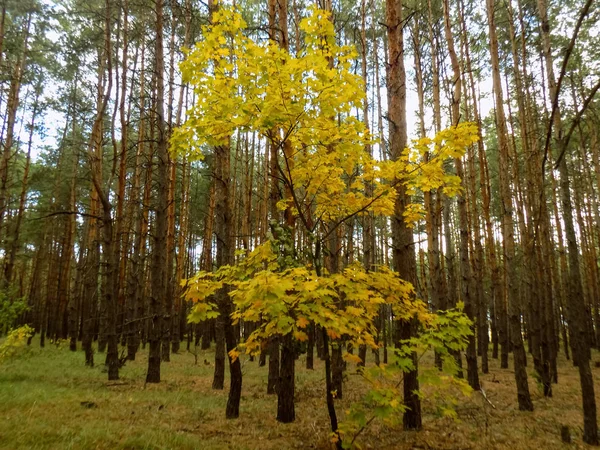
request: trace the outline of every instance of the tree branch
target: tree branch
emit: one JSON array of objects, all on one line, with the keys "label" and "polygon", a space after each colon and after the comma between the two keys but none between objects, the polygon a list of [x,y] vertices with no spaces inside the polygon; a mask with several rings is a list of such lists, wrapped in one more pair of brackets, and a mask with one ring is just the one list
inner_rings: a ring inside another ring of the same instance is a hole
[{"label": "tree branch", "polygon": [[542,163],[542,177],[545,170],[545,165],[548,159],[549,146],[553,128],[553,120],[557,111],[560,91],[564,77],[565,77],[567,64],[573,51],[578,35],[584,19],[588,13],[591,6],[594,0],[587,0],[581,12],[577,23],[573,32],[573,35],[565,54],[556,88],[555,95],[553,99],[552,107],[549,122],[544,148],[544,155]]},{"label": "tree branch", "polygon": [[57,211],[59,212],[54,212],[46,215],[30,219],[31,220],[40,220],[48,218],[55,216],[64,215],[78,215],[82,217],[92,218],[100,220],[102,219],[102,217],[95,215],[87,213],[83,213],[76,211]]},{"label": "tree branch", "polygon": [[574,130],[580,122],[585,112],[591,103],[595,95],[600,88],[600,78],[592,88],[588,96],[585,100],[581,108],[577,113],[574,119],[568,132],[565,136],[564,141],[564,145],[561,153],[558,157],[555,164],[554,169],[558,169],[560,163],[565,154],[567,147],[571,137]]}]

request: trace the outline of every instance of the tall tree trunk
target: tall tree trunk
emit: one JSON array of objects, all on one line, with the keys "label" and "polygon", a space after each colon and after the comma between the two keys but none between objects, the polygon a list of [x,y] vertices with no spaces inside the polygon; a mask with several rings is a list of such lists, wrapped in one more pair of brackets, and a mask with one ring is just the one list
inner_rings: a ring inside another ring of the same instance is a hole
[{"label": "tall tree trunk", "polygon": [[[126,110],[128,59],[129,42],[128,23],[129,9],[128,0],[123,0],[122,7],[123,12],[122,19],[122,32],[123,38],[121,63],[122,67],[120,101],[118,105],[121,135],[119,153],[116,215],[115,222],[115,259],[118,263],[117,294],[117,306],[122,312],[120,316],[126,318],[129,314],[129,309],[126,304],[126,292],[127,288],[126,273],[128,262],[129,225],[130,219],[124,216],[127,163],[128,134],[129,130],[128,117]],[[126,330],[121,329],[121,333],[126,333]],[[115,147],[115,155],[117,150]]]},{"label": "tall tree trunk", "polygon": [[[476,332],[476,321],[473,294],[471,290],[472,285],[468,238],[469,232],[468,218],[466,201],[467,183],[464,172],[463,163],[460,158],[455,158],[456,175],[461,179],[461,184],[466,192],[458,197],[458,209],[460,236],[459,247],[460,260],[461,297],[465,305],[465,312],[473,324],[473,333],[469,338],[466,354],[467,366],[467,378],[470,386],[475,390],[480,390],[477,362],[476,342],[475,338]],[[453,71],[453,76],[451,82],[453,89],[451,93],[451,118],[452,126],[457,127],[460,120],[460,106],[462,91],[462,80],[460,72],[460,66],[454,46],[449,7],[449,0],[444,0],[444,29]]]},{"label": "tall tree trunk", "polygon": [[[142,160],[146,157],[151,160],[152,154],[146,154],[145,146],[146,132],[146,110],[145,103],[146,99],[145,88],[145,44],[141,47],[139,112],[140,120],[136,150],[135,163],[127,210],[128,219],[132,225],[133,232],[129,231],[126,236],[127,245],[124,245],[124,252],[128,252],[130,237],[133,237],[133,246],[131,255],[127,260],[129,266],[126,272],[127,280],[125,333],[127,346],[127,359],[134,361],[139,345],[139,333],[142,314],[139,314],[143,296],[143,289],[140,285],[144,270],[143,265],[146,247],[144,232],[144,211],[147,207],[150,193],[152,165],[148,164],[142,172]],[[140,204],[140,186],[143,172],[145,175],[144,194],[141,206]]]},{"label": "tall tree trunk", "polygon": [[[477,173],[475,166],[475,156],[474,147],[468,149],[469,184],[471,196],[471,213],[474,245],[475,249],[473,260],[475,290],[474,294],[476,299],[474,303],[477,305],[478,338],[479,350],[482,360],[482,372],[487,374],[489,370],[488,357],[489,336],[488,331],[488,312],[490,303],[484,293],[484,281],[486,274],[484,251],[482,243],[480,210],[477,197],[477,187],[476,183]],[[459,3],[459,16],[461,24],[461,40],[464,48],[466,72],[469,74],[471,101],[472,108],[467,108],[467,120],[472,120],[480,124],[479,112],[477,105],[478,99],[476,95],[471,62],[470,42],[468,38],[464,4],[462,0]],[[482,139],[479,135],[478,148],[478,155],[481,160],[484,156]],[[467,81],[463,80],[465,97],[468,98]],[[483,185],[483,180],[480,176],[480,187],[482,192],[486,189]],[[495,292],[492,285],[492,298]],[[463,78],[467,74],[463,73]]]},{"label": "tall tree trunk", "polygon": [[21,181],[21,190],[19,198],[19,204],[15,221],[14,230],[11,239],[8,255],[8,259],[5,263],[4,270],[4,278],[6,285],[10,285],[13,277],[13,272],[17,253],[22,246],[20,239],[21,226],[25,210],[25,204],[28,187],[29,176],[31,161],[31,153],[33,142],[34,127],[40,110],[39,97],[41,93],[41,86],[39,83],[35,88],[35,96],[29,129],[29,133],[26,157],[22,180]]},{"label": "tall tree trunk", "polygon": [[533,405],[529,391],[527,372],[525,368],[526,358],[521,329],[518,278],[517,264],[515,257],[514,224],[511,190],[509,176],[509,161],[508,134],[504,110],[503,96],[499,65],[498,46],[495,22],[495,0],[486,0],[489,29],[490,52],[491,56],[493,83],[496,107],[496,120],[498,133],[499,151],[499,171],[502,206],[502,233],[504,244],[504,265],[506,273],[506,293],[508,297],[508,308],[510,339],[512,345],[517,395],[520,410],[533,411]]},{"label": "tall tree trunk", "polygon": [[[269,153],[268,157],[269,161],[269,166],[268,173],[270,178],[269,189],[269,225],[275,222],[279,222],[280,213],[277,207],[277,203],[281,198],[278,165],[278,151],[276,143],[268,141],[267,145]],[[279,337],[273,335],[268,344],[269,360],[268,369],[267,394],[276,394],[278,390],[280,363],[280,348]],[[276,0],[268,0],[268,16],[269,38],[274,43],[278,42],[278,23],[277,25],[278,3]]]},{"label": "tall tree trunk", "polygon": [[115,245],[113,229],[112,208],[108,193],[103,189],[102,170],[102,134],[104,115],[106,111],[112,88],[111,22],[111,5],[110,0],[105,1],[105,25],[104,56],[106,63],[106,74],[107,84],[103,99],[94,123],[91,144],[88,151],[90,161],[92,182],[102,208],[101,218],[102,228],[102,253],[104,269],[104,282],[102,303],[105,314],[107,348],[106,363],[108,367],[108,380],[115,380],[119,378],[118,343],[116,327],[117,315],[116,295],[117,291],[117,263],[115,259]]},{"label": "tall tree trunk", "polygon": [[[386,21],[389,52],[388,95],[389,135],[390,156],[392,160],[398,160],[407,144],[406,101],[406,76],[404,62],[403,16],[403,0],[386,0]],[[414,284],[416,280],[416,263],[413,242],[412,229],[405,224],[403,214],[410,198],[403,183],[396,183],[397,196],[394,215],[392,219],[393,266],[401,278]],[[419,395],[418,368],[416,355],[413,355],[415,369],[405,373],[403,382],[405,411],[403,417],[404,429],[420,429],[422,425],[420,400]],[[400,339],[406,339],[411,337],[416,330],[413,321],[398,321],[398,334]]]},{"label": "tall tree trunk", "polygon": [[[178,353],[183,335],[183,326],[185,323],[185,305],[181,299],[182,289],[180,283],[184,276],[185,266],[187,262],[187,247],[189,208],[189,195],[190,183],[188,162],[184,159],[182,163],[180,211],[179,212],[179,231],[177,239],[177,248],[175,268],[175,277],[173,285],[174,293],[173,299],[174,303],[173,325],[172,336],[172,353]],[[184,47],[188,47],[191,37],[191,21],[192,13],[191,0],[185,0],[185,28]],[[177,126],[180,124],[184,101],[184,95],[187,90],[185,85],[180,88],[175,121]]]},{"label": "tall tree trunk", "polygon": [[[8,197],[9,177],[10,173],[9,166],[12,156],[15,132],[16,119],[20,101],[19,96],[26,63],[26,57],[28,53],[28,43],[30,35],[30,29],[33,13],[29,12],[23,31],[23,46],[21,54],[12,72],[11,77],[7,106],[6,135],[4,140],[0,139],[0,143],[2,146],[2,152],[0,156],[0,233],[3,228],[5,215],[8,204]],[[1,284],[2,287],[6,287],[9,281],[4,279]],[[2,19],[4,22],[4,8]]]},{"label": "tall tree trunk", "polygon": [[[367,131],[370,132],[368,86],[368,71],[367,62],[368,46],[366,28],[367,8],[367,4],[366,0],[362,0],[361,5],[361,67],[362,75],[365,91],[365,97],[363,101],[363,122]],[[374,216],[371,211],[363,217],[363,264],[366,271],[373,270],[375,263],[375,247],[376,249],[374,226]],[[366,346],[362,345],[359,350],[359,357],[362,359],[358,366],[364,366],[366,361]],[[368,198],[373,196],[374,188],[372,181],[367,181],[365,188],[365,194]],[[369,157],[373,158],[373,148],[369,143],[365,149]],[[379,349],[374,350],[376,361],[379,361]],[[381,323],[377,319],[376,324],[378,328],[377,337],[381,329]]]},{"label": "tall tree trunk", "polygon": [[167,293],[167,252],[168,190],[169,180],[167,142],[164,108],[164,52],[163,48],[164,30],[164,0],[157,0],[156,5],[155,71],[156,93],[157,162],[155,218],[153,233],[153,239],[154,245],[152,254],[150,312],[151,318],[149,336],[150,345],[146,383],[160,383],[161,345],[163,334],[164,304]]},{"label": "tall tree trunk", "polygon": [[[553,128],[556,147],[559,155],[563,156],[558,164],[560,179],[560,200],[567,244],[569,265],[568,270],[567,288],[569,297],[567,307],[567,318],[572,337],[574,353],[573,357],[577,360],[581,384],[584,421],[583,441],[594,446],[599,444],[596,406],[593,376],[590,365],[590,348],[586,328],[587,313],[584,300],[580,269],[579,248],[575,231],[571,198],[569,171],[567,163],[566,146],[563,134],[561,113],[559,103],[559,96],[560,92],[555,80],[550,35],[550,25],[547,14],[547,5],[546,0],[538,0],[537,4],[539,13],[543,52],[545,58],[547,75],[554,116]],[[592,2],[588,0],[580,18],[584,17]]]}]

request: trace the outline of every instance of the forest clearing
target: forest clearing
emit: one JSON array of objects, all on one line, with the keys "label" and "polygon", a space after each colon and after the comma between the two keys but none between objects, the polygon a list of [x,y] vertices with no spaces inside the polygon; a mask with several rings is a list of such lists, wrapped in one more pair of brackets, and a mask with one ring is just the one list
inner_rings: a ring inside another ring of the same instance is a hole
[{"label": "forest clearing", "polygon": [[[120,382],[107,382],[102,366],[91,369],[78,364],[79,355],[70,353],[64,344],[59,347],[51,345],[44,349],[33,348],[26,356],[0,368],[0,448],[8,450],[77,449],[119,450],[134,449],[162,450],[167,449],[197,450],[236,449],[242,450],[331,449],[324,396],[322,389],[323,367],[319,362],[313,371],[303,369],[305,356],[299,357],[297,376],[297,421],[291,424],[281,424],[275,420],[276,396],[266,394],[267,368],[246,360],[243,364],[244,380],[239,421],[222,420],[228,392],[211,390],[212,377],[214,352],[199,350],[197,365],[193,353],[175,354],[164,369],[165,382],[157,385],[145,384],[146,352],[140,352],[139,360],[125,363]],[[401,426],[389,428],[375,421],[356,442],[366,449],[542,449],[591,448],[581,442],[581,412],[577,371],[562,357],[559,363],[559,383],[555,386],[553,398],[547,399],[531,377],[531,392],[536,409],[534,413],[518,412],[512,371],[492,362],[489,374],[482,376],[482,384],[490,404],[477,392],[461,398],[456,419],[441,416],[426,391],[423,401],[423,430],[419,432],[404,432]],[[353,368],[348,368],[347,397],[339,404],[341,412],[360,396],[361,383]],[[573,444],[564,444],[561,440],[562,426],[569,426]],[[423,365],[432,365],[432,358],[426,358]],[[595,368],[595,381],[600,376]]]},{"label": "forest clearing", "polygon": [[4,448],[335,448],[494,448],[519,449],[600,446],[597,411],[600,334],[600,0],[0,0],[0,445]]}]

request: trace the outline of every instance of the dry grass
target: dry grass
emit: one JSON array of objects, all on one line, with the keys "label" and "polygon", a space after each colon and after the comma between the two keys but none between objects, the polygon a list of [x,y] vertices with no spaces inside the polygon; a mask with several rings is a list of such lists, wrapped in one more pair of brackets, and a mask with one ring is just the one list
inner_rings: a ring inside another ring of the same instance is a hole
[{"label": "dry grass", "polygon": [[[194,357],[187,352],[172,356],[172,362],[163,364],[163,382],[158,385],[144,385],[147,353],[141,352],[137,361],[128,363],[122,371],[120,382],[108,382],[100,366],[93,369],[83,367],[83,354],[70,352],[65,348],[48,347],[44,349],[32,349],[29,355],[0,367],[0,449],[290,449],[329,448],[328,418],[324,402],[323,369],[318,363],[315,371],[304,370],[304,358],[300,358],[297,367],[297,422],[285,426],[275,421],[276,398],[266,395],[266,368],[259,368],[256,362],[243,361],[244,383],[240,419],[228,421],[223,418],[227,392],[211,390],[213,365],[203,363],[212,359],[210,352],[200,354],[198,365],[194,365]],[[423,401],[424,429],[418,433],[391,429],[375,423],[358,441],[364,449],[537,449],[584,448],[581,439],[582,414],[577,371],[566,361],[560,360],[559,384],[554,386],[554,398],[544,399],[531,376],[530,389],[534,398],[535,410],[532,414],[518,411],[512,370],[500,370],[496,361],[492,361],[490,374],[482,376],[483,387],[493,407],[478,392],[457,406],[459,422],[438,415],[431,389],[427,390]],[[349,371],[344,400],[337,403],[340,415],[364,389],[361,379]],[[563,424],[570,427],[575,442],[569,446],[560,442],[560,428]],[[103,355],[95,355],[99,363]],[[600,369],[594,369],[597,378]]]},{"label": "dry grass", "polygon": [[[471,397],[457,407],[459,422],[436,417],[432,414],[434,405],[425,402],[424,432],[413,434],[413,440],[407,439],[403,445],[392,444],[387,448],[481,449],[545,449],[586,448],[581,439],[583,422],[578,372],[571,363],[561,358],[559,365],[559,384],[553,385],[553,398],[544,398],[541,389],[532,375],[532,368],[528,367],[530,388],[535,408],[534,413],[518,411],[512,359],[509,369],[499,369],[499,361],[491,360],[489,374],[481,376],[482,386],[489,402],[478,392],[473,393]],[[569,426],[574,444],[568,445],[561,442],[560,430],[563,425]],[[596,380],[600,379],[600,373],[596,368],[594,375]]]}]

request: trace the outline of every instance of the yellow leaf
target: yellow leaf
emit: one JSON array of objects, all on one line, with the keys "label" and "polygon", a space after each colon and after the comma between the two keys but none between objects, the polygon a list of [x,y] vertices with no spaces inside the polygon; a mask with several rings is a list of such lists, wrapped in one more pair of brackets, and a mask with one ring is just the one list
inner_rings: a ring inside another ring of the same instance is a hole
[{"label": "yellow leaf", "polygon": [[295,331],[294,334],[294,338],[299,341],[303,342],[308,340],[308,335],[305,333],[301,331]]},{"label": "yellow leaf", "polygon": [[336,444],[339,440],[339,437],[337,433],[333,432],[331,434],[330,441],[332,444]]},{"label": "yellow leaf", "polygon": [[350,353],[346,353],[343,355],[343,359],[349,362],[360,363],[362,362],[362,359],[358,356]]},{"label": "yellow leaf", "polygon": [[305,328],[309,323],[309,322],[306,318],[302,317],[301,317],[296,321],[296,326],[297,324],[298,328]]},{"label": "yellow leaf", "polygon": [[232,361],[236,361],[238,358],[240,354],[240,352],[236,350],[238,349],[232,349],[228,354]]},{"label": "yellow leaf", "polygon": [[327,333],[331,339],[338,339],[342,336],[332,330],[327,330]]}]

